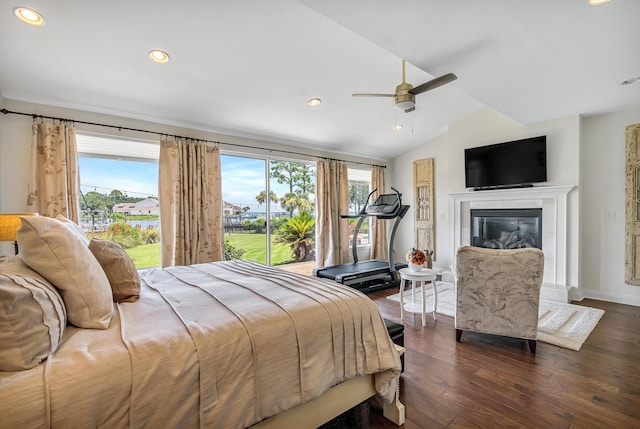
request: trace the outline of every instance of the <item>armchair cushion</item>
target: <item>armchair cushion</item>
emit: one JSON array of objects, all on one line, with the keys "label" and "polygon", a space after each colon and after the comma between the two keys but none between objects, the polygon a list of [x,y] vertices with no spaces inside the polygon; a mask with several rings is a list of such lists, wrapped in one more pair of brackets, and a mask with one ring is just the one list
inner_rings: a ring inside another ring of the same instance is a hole
[{"label": "armchair cushion", "polygon": [[533,340],[537,339],[538,312],[540,291],[544,269],[544,256],[542,251],[536,248],[528,248],[507,250],[489,249],[467,246],[458,249],[456,260],[456,315],[455,319],[456,329],[486,333]]}]

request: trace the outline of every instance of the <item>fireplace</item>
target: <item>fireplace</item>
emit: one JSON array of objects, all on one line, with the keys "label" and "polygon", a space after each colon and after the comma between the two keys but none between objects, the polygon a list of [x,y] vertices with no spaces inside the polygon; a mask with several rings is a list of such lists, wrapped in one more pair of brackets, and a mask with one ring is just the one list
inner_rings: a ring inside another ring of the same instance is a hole
[{"label": "fireplace", "polygon": [[470,209],[470,224],[470,244],[479,247],[499,249],[512,249],[533,247],[542,249],[542,208],[503,208],[499,209]]},{"label": "fireplace", "polygon": [[574,240],[570,246],[569,237],[577,237],[577,227],[568,225],[568,195],[574,187],[568,184],[567,186],[535,186],[530,188],[480,191],[474,192],[467,190],[450,194],[453,207],[453,219],[452,254],[455,259],[455,249],[472,243],[471,222],[471,210],[502,210],[535,208],[542,210],[540,245],[544,253],[545,263],[545,272],[540,297],[544,299],[570,303],[569,292],[577,283],[576,278],[570,282],[569,270],[576,272],[578,249]]}]

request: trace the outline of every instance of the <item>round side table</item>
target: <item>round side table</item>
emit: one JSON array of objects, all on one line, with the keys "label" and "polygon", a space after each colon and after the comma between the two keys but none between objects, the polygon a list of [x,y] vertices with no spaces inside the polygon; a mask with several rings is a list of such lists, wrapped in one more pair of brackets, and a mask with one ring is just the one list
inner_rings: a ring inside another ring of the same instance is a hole
[{"label": "round side table", "polygon": [[[422,313],[422,326],[426,326],[425,292],[426,286],[426,282],[431,282],[434,296],[434,304],[432,313],[435,322],[436,319],[437,297],[436,278],[440,270],[436,270],[424,268],[419,271],[414,271],[408,268],[403,268],[399,270],[401,280],[400,285],[400,320],[403,321],[403,314],[405,310],[414,313]],[[404,294],[406,281],[411,281],[412,293],[412,302],[404,304]],[[418,283],[422,283],[421,292],[421,304],[415,302],[415,290]]]}]

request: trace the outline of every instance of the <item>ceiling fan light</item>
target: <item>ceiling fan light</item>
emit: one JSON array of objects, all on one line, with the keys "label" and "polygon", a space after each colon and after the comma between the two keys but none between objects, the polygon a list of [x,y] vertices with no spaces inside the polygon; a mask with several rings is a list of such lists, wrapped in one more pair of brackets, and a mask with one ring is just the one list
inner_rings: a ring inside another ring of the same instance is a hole
[{"label": "ceiling fan light", "polygon": [[396,89],[396,95],[394,99],[394,106],[399,109],[404,111],[411,108],[415,107],[415,95],[408,92],[408,90],[414,88],[408,84],[402,84],[403,85],[407,85],[407,88],[400,88],[400,86]]},{"label": "ceiling fan light", "polygon": [[415,106],[415,102],[413,101],[408,100],[406,101],[402,101],[396,102],[395,107],[401,110],[406,110]]}]

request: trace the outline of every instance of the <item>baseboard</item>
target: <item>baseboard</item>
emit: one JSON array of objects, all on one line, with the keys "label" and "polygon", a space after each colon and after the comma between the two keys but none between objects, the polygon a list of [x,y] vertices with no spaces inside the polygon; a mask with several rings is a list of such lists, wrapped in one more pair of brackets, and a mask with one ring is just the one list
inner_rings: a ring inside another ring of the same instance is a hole
[{"label": "baseboard", "polygon": [[592,290],[587,290],[576,288],[571,294],[571,299],[575,301],[581,301],[584,299],[591,299],[612,302],[620,304],[636,306],[640,306],[640,296],[632,296]]}]

